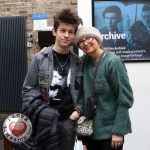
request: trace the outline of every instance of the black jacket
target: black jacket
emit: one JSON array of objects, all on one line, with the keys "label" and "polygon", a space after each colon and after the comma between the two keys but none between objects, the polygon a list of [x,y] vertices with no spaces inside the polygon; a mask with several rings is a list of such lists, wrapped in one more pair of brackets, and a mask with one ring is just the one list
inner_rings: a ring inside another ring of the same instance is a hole
[{"label": "black jacket", "polygon": [[59,115],[58,111],[52,108],[47,104],[42,102],[43,97],[41,92],[37,89],[33,89],[23,95],[23,100],[22,109],[21,113],[27,116],[30,120],[32,124],[32,126],[33,132],[31,137],[26,141],[18,144],[12,143],[14,149],[17,150],[60,150],[59,131],[58,126],[57,128],[57,123]]}]

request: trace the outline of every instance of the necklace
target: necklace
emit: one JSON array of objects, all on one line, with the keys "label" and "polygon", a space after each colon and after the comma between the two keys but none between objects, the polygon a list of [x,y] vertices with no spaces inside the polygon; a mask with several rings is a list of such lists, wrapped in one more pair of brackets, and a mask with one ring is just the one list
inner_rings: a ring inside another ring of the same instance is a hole
[{"label": "necklace", "polygon": [[58,59],[55,53],[56,52],[53,52],[57,61],[59,64],[61,68],[62,71],[63,69],[63,68],[66,64],[68,61],[69,57],[69,53],[68,52],[68,57],[65,63],[62,65],[61,64]]}]

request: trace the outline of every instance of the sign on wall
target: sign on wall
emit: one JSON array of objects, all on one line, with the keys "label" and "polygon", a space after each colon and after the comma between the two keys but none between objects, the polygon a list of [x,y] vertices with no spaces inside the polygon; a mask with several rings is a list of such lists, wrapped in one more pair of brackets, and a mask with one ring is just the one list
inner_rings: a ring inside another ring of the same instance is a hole
[{"label": "sign on wall", "polygon": [[34,32],[36,30],[41,30],[42,28],[46,28],[47,27],[47,23],[48,15],[46,14],[33,14],[32,16],[33,24],[33,28]]},{"label": "sign on wall", "polygon": [[92,3],[92,22],[93,26],[97,28],[103,36],[102,47],[105,49],[113,52],[125,61],[150,61],[150,1],[146,1],[142,2],[138,1],[130,2],[132,1],[105,1],[93,0]]}]

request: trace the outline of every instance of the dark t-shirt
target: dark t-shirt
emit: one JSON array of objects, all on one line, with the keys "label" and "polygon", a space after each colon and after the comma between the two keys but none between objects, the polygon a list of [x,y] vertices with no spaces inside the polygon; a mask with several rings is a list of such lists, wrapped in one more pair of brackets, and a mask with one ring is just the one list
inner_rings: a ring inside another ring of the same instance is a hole
[{"label": "dark t-shirt", "polygon": [[58,110],[60,114],[59,120],[66,118],[68,118],[74,110],[73,103],[70,92],[70,61],[69,54],[62,54],[58,53],[55,51],[53,51],[54,68],[53,72],[53,76],[52,83],[50,87],[49,92],[50,106]]}]

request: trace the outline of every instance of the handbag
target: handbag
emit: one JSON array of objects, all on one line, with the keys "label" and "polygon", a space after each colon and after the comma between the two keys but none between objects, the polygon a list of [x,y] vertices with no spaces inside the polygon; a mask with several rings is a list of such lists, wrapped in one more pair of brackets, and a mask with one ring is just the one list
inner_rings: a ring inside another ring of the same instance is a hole
[{"label": "handbag", "polygon": [[106,51],[107,50],[104,50],[100,57],[98,62],[97,63],[94,73],[94,76],[92,82],[92,88],[91,97],[89,97],[87,103],[87,107],[86,116],[80,116],[78,120],[77,118],[76,124],[76,128],[75,128],[77,135],[82,136],[91,136],[93,133],[93,119],[92,119],[94,116],[96,112],[97,102],[97,101],[94,96],[94,90],[95,84],[95,80],[98,68],[99,65],[101,60],[104,55]]},{"label": "handbag", "polygon": [[89,119],[85,116],[80,116],[80,117],[76,122],[77,126],[76,131],[77,135],[82,136],[89,136],[93,134],[93,120],[91,119]]}]

